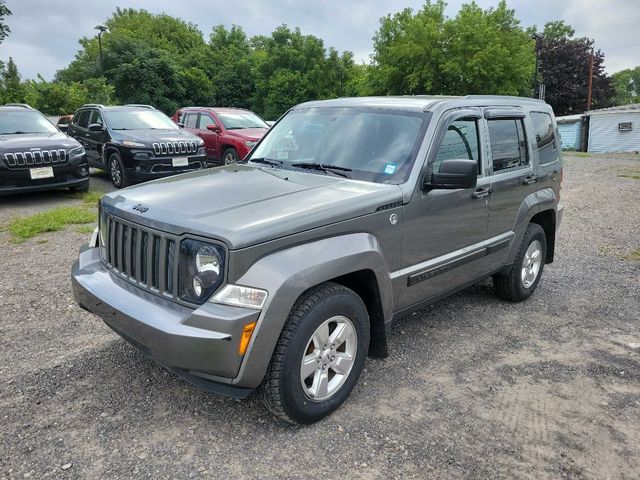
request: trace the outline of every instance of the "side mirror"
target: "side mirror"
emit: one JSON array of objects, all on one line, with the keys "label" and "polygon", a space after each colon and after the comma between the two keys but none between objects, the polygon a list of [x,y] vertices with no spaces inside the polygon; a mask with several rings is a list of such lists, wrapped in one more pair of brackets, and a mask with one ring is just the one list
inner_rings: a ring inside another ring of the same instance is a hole
[{"label": "side mirror", "polygon": [[439,172],[432,174],[430,179],[426,178],[424,187],[430,189],[462,189],[475,188],[477,183],[478,167],[477,162],[473,160],[461,159],[443,160],[440,166]]},{"label": "side mirror", "polygon": [[217,125],[213,124],[210,124],[206,126],[206,129],[215,132],[219,132],[220,130],[220,129]]},{"label": "side mirror", "polygon": [[57,126],[59,130],[66,133],[68,130],[68,124],[59,124]]},{"label": "side mirror", "polygon": [[88,130],[94,132],[103,131],[104,129],[103,125],[98,123],[93,123],[95,124],[91,124],[88,126]]}]

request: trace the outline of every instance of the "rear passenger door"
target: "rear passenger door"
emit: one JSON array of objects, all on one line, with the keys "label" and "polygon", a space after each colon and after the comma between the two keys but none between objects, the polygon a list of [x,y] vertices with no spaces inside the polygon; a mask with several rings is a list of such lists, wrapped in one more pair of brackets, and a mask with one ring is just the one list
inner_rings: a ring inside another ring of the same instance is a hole
[{"label": "rear passenger door", "polygon": [[[534,168],[525,120],[525,113],[518,109],[485,109],[485,115],[488,141],[491,160],[491,185],[489,231],[491,237],[512,233],[518,212],[526,196],[538,189],[537,182],[537,177],[534,173]],[[503,249],[502,252],[506,259],[507,249]]]}]

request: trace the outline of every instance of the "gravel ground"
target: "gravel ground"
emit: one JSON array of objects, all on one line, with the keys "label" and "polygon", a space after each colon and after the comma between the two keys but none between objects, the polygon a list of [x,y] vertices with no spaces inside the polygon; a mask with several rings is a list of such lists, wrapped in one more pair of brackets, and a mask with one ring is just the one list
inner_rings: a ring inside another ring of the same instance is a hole
[{"label": "gravel ground", "polygon": [[[73,229],[44,235],[21,244],[9,244],[7,232],[0,232],[0,434],[0,478],[213,478],[217,477],[290,478],[336,476],[348,478],[640,478],[640,263],[625,257],[640,246],[640,181],[617,176],[640,167],[638,155],[602,155],[585,158],[566,155],[563,198],[566,209],[554,264],[547,266],[535,296],[515,306],[495,299],[489,281],[471,288],[399,322],[391,333],[389,359],[368,361],[362,379],[344,406],[328,418],[307,428],[290,427],[271,417],[254,396],[242,402],[204,393],[173,376],[126,344],[96,318],[75,306],[70,289],[69,268],[86,236]],[[59,193],[0,199],[0,225],[13,216],[76,201]],[[106,189],[105,179],[93,177],[92,182]]]}]

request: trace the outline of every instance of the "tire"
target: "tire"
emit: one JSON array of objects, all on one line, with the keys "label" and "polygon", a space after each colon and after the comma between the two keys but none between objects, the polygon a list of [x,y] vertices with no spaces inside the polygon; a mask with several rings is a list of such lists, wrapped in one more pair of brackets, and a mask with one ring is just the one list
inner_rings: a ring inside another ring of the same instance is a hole
[{"label": "tire", "polygon": [[225,149],[223,153],[222,164],[224,165],[228,165],[236,163],[240,160],[237,150],[234,148],[230,147],[226,149]]},{"label": "tire", "polygon": [[109,176],[113,184],[117,188],[124,188],[131,185],[130,177],[127,173],[119,153],[115,152],[110,154],[107,165]]},{"label": "tire", "polygon": [[73,193],[87,193],[89,190],[89,182],[87,181],[86,183],[81,186],[77,186],[71,187],[68,189]]},{"label": "tire", "polygon": [[495,292],[498,297],[513,302],[525,301],[535,291],[543,272],[547,249],[545,232],[541,226],[531,222],[528,226],[515,259],[508,273],[493,275],[493,283]]},{"label": "tire", "polygon": [[[308,424],[318,421],[338,408],[348,396],[360,376],[368,350],[369,342],[369,317],[362,299],[350,289],[334,283],[324,283],[309,290],[296,301],[281,333],[262,385],[262,395],[265,405],[272,413],[290,423],[297,424]],[[303,371],[303,358],[306,358],[307,368]],[[334,334],[339,340],[330,343]],[[329,341],[321,345],[327,336]],[[306,373],[310,373],[306,378],[302,378]]]}]

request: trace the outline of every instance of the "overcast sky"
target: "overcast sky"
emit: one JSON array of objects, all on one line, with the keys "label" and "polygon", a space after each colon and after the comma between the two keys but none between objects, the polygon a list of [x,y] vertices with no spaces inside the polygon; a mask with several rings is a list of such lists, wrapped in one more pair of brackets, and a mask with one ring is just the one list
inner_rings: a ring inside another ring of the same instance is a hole
[{"label": "overcast sky", "polygon": [[[277,26],[283,23],[301,28],[303,33],[316,35],[325,41],[325,46],[332,46],[341,51],[351,49],[358,61],[368,60],[372,46],[372,38],[379,24],[380,17],[407,7],[419,9],[424,1],[418,0],[262,0],[7,0],[6,4],[14,14],[7,19],[11,30],[9,37],[0,46],[0,59],[5,60],[12,56],[24,78],[33,78],[39,73],[50,80],[57,70],[66,66],[73,58],[79,48],[78,39],[83,36],[92,36],[96,33],[93,27],[108,18],[117,6],[143,8],[155,13],[166,13],[196,24],[206,36],[214,25],[240,25],[249,36],[270,33]],[[638,35],[640,20],[640,0],[508,0],[508,5],[516,10],[516,14],[524,26],[537,25],[541,27],[546,21],[563,19],[574,27],[577,35],[591,37],[605,54],[605,68],[609,73],[640,65],[640,42]],[[447,14],[454,17],[464,0],[449,0]],[[495,6],[498,0],[476,0],[483,7]]]}]

